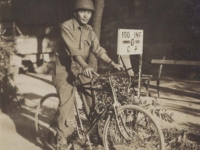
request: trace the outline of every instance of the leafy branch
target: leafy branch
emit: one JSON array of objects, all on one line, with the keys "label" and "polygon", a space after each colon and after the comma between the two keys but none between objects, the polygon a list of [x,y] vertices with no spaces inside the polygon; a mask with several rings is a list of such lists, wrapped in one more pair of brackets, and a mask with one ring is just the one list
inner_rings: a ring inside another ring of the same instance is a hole
[{"label": "leafy branch", "polygon": [[[173,118],[173,113],[169,113],[167,109],[161,108],[157,100],[152,100],[138,99],[134,87],[130,85],[130,81],[129,78],[125,77],[122,75],[118,75],[112,77],[113,88],[115,92],[115,96],[118,100],[118,102],[122,105],[137,105],[149,110],[150,110],[151,114],[155,115],[162,119],[163,120],[171,123],[174,121]],[[104,78],[102,77],[95,81],[94,84],[97,88],[103,89],[107,89],[107,91],[106,92],[102,91],[96,93],[99,100],[99,103],[101,103],[101,108],[105,107],[107,107],[103,105],[107,105],[112,104],[113,100],[112,95],[112,90],[109,88],[111,88],[109,84],[108,78]]]},{"label": "leafy branch", "polygon": [[192,131],[191,131],[184,129],[179,130],[177,129],[163,129],[163,133],[165,138],[166,148],[167,149],[185,150],[199,150],[200,148],[199,137],[200,139],[200,134],[195,132],[194,134]]},{"label": "leafy branch", "polygon": [[14,45],[13,42],[0,41],[0,90],[2,98],[1,97],[1,102],[2,108],[0,109],[5,109],[2,111],[6,111],[7,107],[11,105],[10,104],[16,100],[17,96],[18,89],[17,88],[14,84],[12,70],[11,72],[11,67],[10,62],[12,57],[15,53]]}]

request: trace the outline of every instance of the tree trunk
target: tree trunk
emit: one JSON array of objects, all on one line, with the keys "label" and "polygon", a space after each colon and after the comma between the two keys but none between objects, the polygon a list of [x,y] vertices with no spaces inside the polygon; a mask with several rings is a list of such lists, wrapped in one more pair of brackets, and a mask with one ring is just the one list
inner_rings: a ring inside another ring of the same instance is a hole
[{"label": "tree trunk", "polygon": [[93,16],[93,21],[92,23],[94,32],[95,32],[98,38],[99,39],[100,39],[101,25],[102,16],[104,8],[104,0],[94,0],[95,4],[94,2],[95,6],[95,12]]},{"label": "tree trunk", "polygon": [[[98,39],[100,39],[101,26],[101,22],[104,6],[104,0],[94,0],[95,11],[93,15],[93,21],[92,23],[93,29],[96,34]],[[90,54],[88,61],[89,66],[90,66],[95,70],[93,71],[97,71],[97,67],[98,65],[97,60],[93,54]]]}]

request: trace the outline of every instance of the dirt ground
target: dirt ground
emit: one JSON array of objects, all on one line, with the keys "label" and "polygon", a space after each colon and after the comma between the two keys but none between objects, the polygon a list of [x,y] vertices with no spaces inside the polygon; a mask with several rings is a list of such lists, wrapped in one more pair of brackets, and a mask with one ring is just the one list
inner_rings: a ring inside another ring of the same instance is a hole
[{"label": "dirt ground", "polygon": [[[16,84],[23,95],[25,99],[24,103],[21,108],[17,108],[11,107],[8,113],[0,113],[0,150],[23,150],[27,149],[32,150],[42,150],[43,148],[41,144],[37,141],[34,123],[35,107],[40,99],[45,95],[51,93],[55,93],[55,90],[51,83],[51,75],[37,74],[28,73],[26,74],[21,74],[16,77]],[[176,81],[172,79],[162,80],[160,87],[160,98],[157,98],[157,93],[156,89],[155,82],[151,82],[150,91],[152,97],[140,97],[147,100],[153,99],[157,99],[163,108],[167,108],[169,112],[175,113],[173,117],[174,121],[173,123],[168,123],[159,119],[157,119],[162,128],[185,128],[193,130],[199,130],[200,128],[200,81]]]}]

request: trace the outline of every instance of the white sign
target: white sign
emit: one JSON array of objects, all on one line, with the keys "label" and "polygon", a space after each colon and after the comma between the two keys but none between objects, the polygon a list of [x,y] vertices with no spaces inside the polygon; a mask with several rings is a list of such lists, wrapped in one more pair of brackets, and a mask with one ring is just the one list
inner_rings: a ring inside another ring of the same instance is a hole
[{"label": "white sign", "polygon": [[139,30],[125,29],[119,29],[118,32],[118,41],[117,54],[120,55],[131,55],[142,54],[143,52],[143,30]]}]

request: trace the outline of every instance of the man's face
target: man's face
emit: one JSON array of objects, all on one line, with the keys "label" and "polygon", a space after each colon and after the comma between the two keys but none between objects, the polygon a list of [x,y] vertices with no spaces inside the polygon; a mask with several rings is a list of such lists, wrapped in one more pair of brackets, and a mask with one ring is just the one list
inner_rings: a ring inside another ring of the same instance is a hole
[{"label": "man's face", "polygon": [[75,14],[76,18],[81,25],[84,25],[88,23],[92,15],[92,11],[90,10],[78,10]]}]

